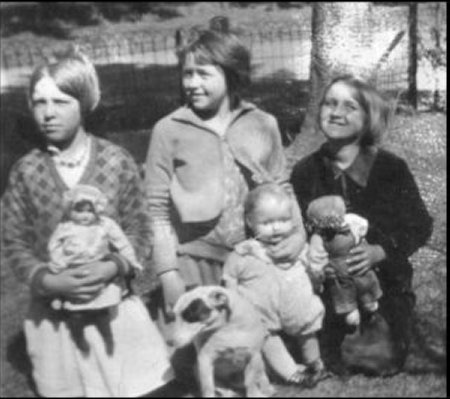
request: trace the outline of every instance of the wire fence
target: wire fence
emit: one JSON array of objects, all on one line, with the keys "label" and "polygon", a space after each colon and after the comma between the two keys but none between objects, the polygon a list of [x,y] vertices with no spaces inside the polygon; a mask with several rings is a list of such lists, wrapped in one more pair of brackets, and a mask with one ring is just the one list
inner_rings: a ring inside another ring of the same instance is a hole
[{"label": "wire fence", "polygon": [[[102,102],[97,120],[101,120],[100,130],[116,131],[149,128],[161,117],[175,108],[180,102],[180,76],[175,52],[176,44],[175,33],[168,35],[152,35],[145,32],[132,32],[76,40],[96,65],[102,86]],[[252,53],[252,84],[245,94],[249,99],[278,118],[284,139],[294,132],[298,132],[308,100],[308,86],[311,58],[311,25],[293,25],[274,29],[251,31],[241,30],[240,34]],[[31,72],[32,68],[46,60],[56,58],[67,49],[67,45],[32,45],[26,41],[14,41],[2,46],[1,57],[1,72],[11,78],[15,73],[25,76]],[[404,34],[389,54],[387,61],[377,73],[377,83],[383,90],[395,93],[406,90],[408,86],[408,35]],[[391,27],[381,24],[374,36],[375,45],[386,48],[400,32],[407,32],[407,16],[403,12]]]},{"label": "wire fence", "polygon": [[[257,80],[262,79],[287,80],[291,79],[302,80],[308,80],[311,48],[311,27],[288,26],[281,29],[250,32],[242,32],[242,37],[251,50],[254,69],[252,79]],[[143,32],[133,32],[101,37],[96,37],[77,41],[97,65],[107,65],[116,63],[133,65],[137,68],[147,65],[176,65],[177,61],[175,53],[175,34],[166,36],[160,35],[153,35]],[[49,59],[53,59],[66,50],[68,43],[36,46],[23,40],[7,43],[2,46],[1,59],[1,68],[4,70],[32,68]],[[406,35],[390,56],[389,71],[382,71],[386,83],[390,78],[391,85],[403,85],[406,81],[405,74],[408,66],[407,47],[408,39]],[[406,31],[406,24],[387,30],[381,30],[376,36],[375,40],[387,42],[402,30]]]}]

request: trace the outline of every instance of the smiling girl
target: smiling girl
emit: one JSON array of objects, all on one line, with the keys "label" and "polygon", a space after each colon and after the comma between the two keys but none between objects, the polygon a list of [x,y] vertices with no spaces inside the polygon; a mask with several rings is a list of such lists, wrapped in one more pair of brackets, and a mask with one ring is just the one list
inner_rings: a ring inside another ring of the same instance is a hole
[{"label": "smiling girl", "polygon": [[[250,66],[250,55],[248,51],[234,34],[205,30],[196,33],[178,54],[182,68],[182,85],[187,103],[158,122],[153,130],[146,165],[146,184],[153,224],[155,265],[161,279],[167,310],[171,308],[182,292],[197,285],[220,284],[223,263],[235,245],[245,239],[243,204],[249,187],[264,181],[287,181],[287,170],[277,123],[274,117],[260,110],[256,106],[241,99],[240,92],[249,82]],[[298,216],[295,233],[272,248],[274,257],[295,259],[305,243],[305,234],[295,199],[291,196]]]},{"label": "smiling girl", "polygon": [[[305,217],[308,205],[315,199],[324,195],[339,195],[343,197],[348,211],[358,214],[367,219],[369,227],[366,239],[350,251],[347,261],[349,275],[360,275],[374,269],[381,284],[383,295],[380,301],[380,311],[390,325],[396,344],[398,362],[395,366],[397,370],[403,366],[409,346],[413,308],[415,303],[415,296],[412,290],[413,269],[407,258],[425,244],[432,232],[432,220],[427,211],[413,177],[405,161],[392,153],[376,146],[387,127],[389,111],[388,103],[376,90],[364,82],[351,76],[339,76],[327,86],[319,107],[318,124],[327,141],[320,149],[299,162],[292,171],[291,182]],[[341,337],[338,320],[333,320],[323,328],[334,341],[331,345],[338,349]]]}]

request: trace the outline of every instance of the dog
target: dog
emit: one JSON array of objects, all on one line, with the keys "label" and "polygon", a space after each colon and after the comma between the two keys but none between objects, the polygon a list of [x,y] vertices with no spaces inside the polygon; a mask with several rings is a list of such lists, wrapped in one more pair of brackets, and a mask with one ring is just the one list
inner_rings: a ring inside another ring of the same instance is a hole
[{"label": "dog", "polygon": [[[182,347],[193,342],[197,353],[197,373],[202,397],[215,397],[217,391],[216,382],[222,381],[229,387],[232,383],[233,377],[239,376],[241,388],[245,389],[246,397],[267,397],[273,395],[274,390],[268,379],[261,352],[267,333],[254,307],[246,300],[237,293],[221,286],[201,286],[185,293],[179,298],[174,307],[175,322],[173,338],[173,344],[177,347]],[[221,396],[232,396],[230,392],[222,391]]]}]

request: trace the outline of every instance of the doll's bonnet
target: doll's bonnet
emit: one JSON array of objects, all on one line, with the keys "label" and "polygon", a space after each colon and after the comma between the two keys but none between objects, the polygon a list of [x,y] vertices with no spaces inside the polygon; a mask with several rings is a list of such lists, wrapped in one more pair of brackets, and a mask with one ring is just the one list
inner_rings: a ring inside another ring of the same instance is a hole
[{"label": "doll's bonnet", "polygon": [[332,229],[339,230],[344,225],[345,221],[346,207],[343,199],[341,196],[333,195],[325,195],[327,196],[322,196],[312,201],[309,205],[306,214],[309,225],[314,229]]},{"label": "doll's bonnet", "polygon": [[90,201],[93,205],[97,214],[101,214],[105,211],[106,207],[108,201],[105,195],[96,187],[88,185],[80,185],[75,186],[71,189],[65,192],[63,199],[63,204],[65,212],[71,209],[74,204],[82,200]]}]

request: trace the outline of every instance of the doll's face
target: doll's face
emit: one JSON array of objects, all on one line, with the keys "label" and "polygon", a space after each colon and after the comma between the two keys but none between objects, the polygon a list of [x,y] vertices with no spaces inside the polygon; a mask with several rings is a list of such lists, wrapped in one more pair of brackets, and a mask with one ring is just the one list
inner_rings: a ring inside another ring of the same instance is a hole
[{"label": "doll's face", "polygon": [[94,206],[91,201],[83,200],[74,204],[70,212],[70,219],[76,223],[82,225],[90,225],[95,223],[97,219],[97,215],[96,215]]},{"label": "doll's face", "polygon": [[320,127],[327,139],[331,141],[336,141],[352,143],[353,142],[359,142],[364,130],[366,115],[362,107],[356,99],[355,93],[355,89],[349,86],[344,82],[338,81],[329,88],[326,94],[322,105],[320,109]]},{"label": "doll's face", "polygon": [[288,236],[293,230],[294,226],[292,214],[292,207],[291,202],[287,199],[280,200],[279,198],[272,196],[267,196],[260,200],[250,216],[247,218],[247,222],[258,240],[262,241],[269,244],[276,244]]}]

